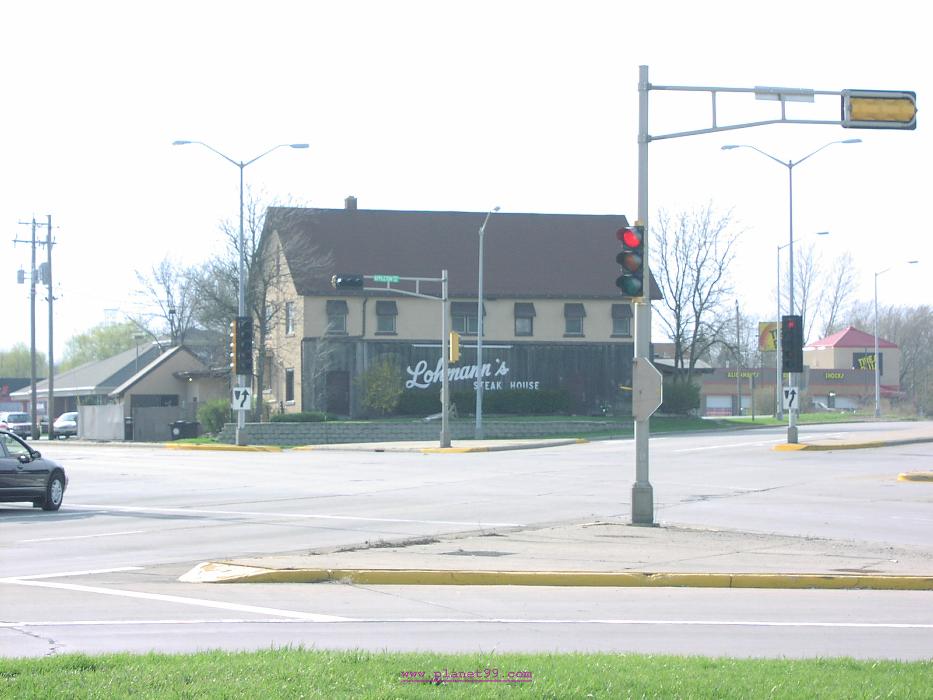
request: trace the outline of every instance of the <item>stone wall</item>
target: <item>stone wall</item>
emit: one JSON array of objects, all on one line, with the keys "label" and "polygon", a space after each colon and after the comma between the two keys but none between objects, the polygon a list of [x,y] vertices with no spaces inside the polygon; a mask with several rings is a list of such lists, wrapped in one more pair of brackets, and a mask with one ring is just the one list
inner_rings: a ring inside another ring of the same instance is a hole
[{"label": "stone wall", "polygon": [[[439,440],[440,421],[385,422],[339,421],[332,422],[293,423],[289,422],[247,423],[244,429],[246,444],[293,446],[319,444]],[[612,430],[624,434],[631,434],[631,422],[609,424],[599,421],[484,421],[484,434],[487,439],[522,439],[580,435],[596,431]],[[473,420],[452,420],[449,425],[452,440],[474,439],[474,425]],[[218,437],[219,441],[232,444],[235,439],[235,423],[227,423]]]}]

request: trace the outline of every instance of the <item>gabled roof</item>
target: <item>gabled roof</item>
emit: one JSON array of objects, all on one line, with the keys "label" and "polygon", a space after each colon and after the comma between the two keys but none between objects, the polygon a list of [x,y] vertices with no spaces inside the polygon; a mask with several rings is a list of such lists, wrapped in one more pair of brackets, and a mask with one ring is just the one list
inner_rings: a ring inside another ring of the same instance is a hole
[{"label": "gabled roof", "polygon": [[[137,351],[135,347],[103,360],[88,363],[54,376],[54,391],[56,396],[77,396],[106,394],[137,373],[137,367],[144,368],[159,356],[159,347],[154,342],[139,346],[138,363],[137,365]],[[37,395],[47,396],[48,391],[48,380],[42,380],[36,384]],[[20,400],[27,400],[31,395],[30,386],[10,395]]]},{"label": "gabled roof", "polygon": [[[438,278],[443,268],[448,270],[450,298],[476,298],[478,286],[478,232],[486,216],[486,212],[449,212],[330,209],[269,208],[265,221],[264,240],[274,231],[278,233],[299,296],[361,294],[355,290],[333,290],[329,278],[336,273]],[[576,215],[496,213],[490,217],[484,235],[484,296],[518,298],[593,298],[622,300],[614,281],[620,273],[615,257],[620,248],[615,231],[629,223],[622,215]],[[326,271],[310,264],[309,256],[330,257],[332,264]],[[652,298],[660,298],[660,292],[652,280]]]},{"label": "gabled roof", "polygon": [[153,361],[146,365],[140,367],[140,369],[109,393],[110,398],[118,398],[135,384],[142,379],[156,370],[164,364],[170,359],[181,353],[187,354],[195,361],[199,371],[204,371],[208,368],[203,362],[195,353],[185,346],[175,346],[156,357]]},{"label": "gabled roof", "polygon": [[[874,335],[869,334],[857,329],[852,326],[850,326],[845,329],[809,344],[805,347],[810,348],[873,348],[875,341]],[[897,345],[889,341],[879,337],[878,342],[878,348],[897,348]]]}]

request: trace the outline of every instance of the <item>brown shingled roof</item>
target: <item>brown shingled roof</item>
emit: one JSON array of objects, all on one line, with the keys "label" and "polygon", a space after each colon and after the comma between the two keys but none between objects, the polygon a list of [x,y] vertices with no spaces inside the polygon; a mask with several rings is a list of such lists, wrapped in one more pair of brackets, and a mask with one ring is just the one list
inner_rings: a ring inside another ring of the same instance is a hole
[{"label": "brown shingled roof", "polygon": [[[273,229],[279,233],[299,295],[335,295],[329,280],[333,273],[393,275],[436,278],[445,267],[449,272],[449,297],[476,297],[477,291],[478,233],[486,212],[438,212],[344,209],[319,209],[269,208],[264,237]],[[484,295],[489,297],[568,298],[620,299],[620,293],[614,284],[620,270],[614,259],[620,248],[615,232],[629,223],[622,215],[574,215],[495,213],[487,223],[484,241]],[[333,259],[333,268],[324,274],[300,263],[310,244]],[[661,298],[657,287],[652,279],[652,298]]]}]

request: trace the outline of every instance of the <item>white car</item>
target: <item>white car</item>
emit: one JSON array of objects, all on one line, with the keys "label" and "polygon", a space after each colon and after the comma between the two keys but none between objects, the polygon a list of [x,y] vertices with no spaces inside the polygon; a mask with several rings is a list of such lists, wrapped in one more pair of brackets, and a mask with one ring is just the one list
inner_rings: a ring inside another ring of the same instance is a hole
[{"label": "white car", "polygon": [[53,423],[53,429],[56,436],[61,437],[77,436],[77,430],[78,412],[67,412],[60,415]]}]

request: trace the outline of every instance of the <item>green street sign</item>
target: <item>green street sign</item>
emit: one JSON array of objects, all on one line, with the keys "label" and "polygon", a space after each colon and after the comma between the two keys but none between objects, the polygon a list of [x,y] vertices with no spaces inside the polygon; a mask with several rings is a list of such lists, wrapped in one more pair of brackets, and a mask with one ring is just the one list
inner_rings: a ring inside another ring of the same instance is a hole
[{"label": "green street sign", "polygon": [[373,278],[374,282],[387,283],[397,283],[400,281],[400,277],[396,275],[374,275]]}]

